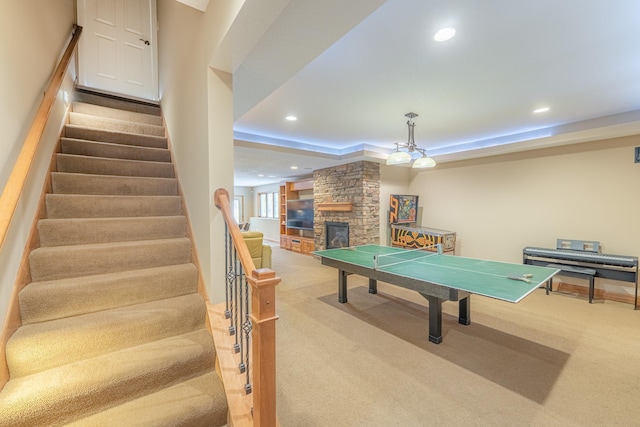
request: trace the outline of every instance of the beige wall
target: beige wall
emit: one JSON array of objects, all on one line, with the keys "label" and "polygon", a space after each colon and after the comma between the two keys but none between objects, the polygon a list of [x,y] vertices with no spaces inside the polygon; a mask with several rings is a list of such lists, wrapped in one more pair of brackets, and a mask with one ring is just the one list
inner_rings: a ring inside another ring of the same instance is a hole
[{"label": "beige wall", "polygon": [[380,175],[381,179],[380,188],[380,210],[379,214],[380,220],[380,244],[385,245],[390,245],[390,228],[388,220],[389,214],[389,202],[391,194],[410,194],[408,189],[411,177],[409,168],[394,166],[387,166],[381,163],[380,170]]},{"label": "beige wall", "polygon": [[[0,56],[2,63],[0,70],[0,127],[2,134],[0,145],[0,188],[4,188],[53,72],[69,41],[75,17],[73,0],[60,0],[53,2],[37,0],[0,1]],[[0,253],[0,319],[4,319],[20,262],[33,221],[53,150],[60,134],[66,108],[63,98],[63,92],[71,93],[75,71],[71,70],[67,76],[52,108],[50,120],[44,133],[7,237]]]},{"label": "beige wall", "polygon": [[205,13],[173,0],[158,0],[160,93],[161,101],[181,184],[184,192],[197,246],[198,252],[210,299],[214,302],[222,301],[224,296],[223,286],[212,286],[212,282],[220,283],[224,276],[224,228],[222,218],[213,201],[213,194],[217,188],[226,188],[233,198],[233,133],[231,75],[224,71],[209,68],[210,61],[243,1],[210,2]]},{"label": "beige wall", "polygon": [[[601,241],[603,253],[640,256],[640,227],[637,220],[640,207],[637,186],[640,181],[640,164],[634,164],[634,146],[640,146],[640,136],[635,136],[464,162],[437,165],[435,169],[414,174],[408,189],[411,194],[418,194],[423,208],[422,225],[457,231],[456,255],[513,262],[522,262],[522,249],[526,246],[555,247],[557,238]],[[619,282],[603,283],[597,284],[615,292],[632,293],[632,287]]]}]

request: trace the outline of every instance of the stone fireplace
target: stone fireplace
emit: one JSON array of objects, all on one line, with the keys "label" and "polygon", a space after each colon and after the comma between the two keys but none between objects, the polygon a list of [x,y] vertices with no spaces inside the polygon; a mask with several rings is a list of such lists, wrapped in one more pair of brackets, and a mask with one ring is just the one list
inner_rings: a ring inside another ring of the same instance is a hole
[{"label": "stone fireplace", "polygon": [[326,249],[349,247],[349,224],[344,222],[326,222],[325,225],[326,245]]},{"label": "stone fireplace", "polygon": [[352,163],[314,171],[314,241],[316,250],[326,249],[333,238],[327,235],[327,223],[343,223],[348,225],[348,245],[353,246],[368,244],[380,244],[380,164],[363,160]]}]

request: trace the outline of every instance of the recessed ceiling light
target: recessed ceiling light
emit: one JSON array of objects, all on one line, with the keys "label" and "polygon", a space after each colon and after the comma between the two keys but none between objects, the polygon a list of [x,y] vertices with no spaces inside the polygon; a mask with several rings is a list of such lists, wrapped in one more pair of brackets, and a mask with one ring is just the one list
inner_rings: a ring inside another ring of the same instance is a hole
[{"label": "recessed ceiling light", "polygon": [[434,36],[434,40],[437,41],[441,42],[442,41],[446,41],[450,39],[455,35],[456,31],[454,28],[450,27],[446,27],[439,30]]},{"label": "recessed ceiling light", "polygon": [[258,177],[264,177],[264,174],[258,174]]},{"label": "recessed ceiling light", "polygon": [[533,113],[538,114],[547,112],[551,109],[548,107],[541,107],[534,110]]},{"label": "recessed ceiling light", "polygon": [[296,121],[298,117],[291,115],[288,116],[287,115],[285,119],[288,121]]},{"label": "recessed ceiling light", "polygon": [[291,166],[292,171],[293,170],[297,170],[299,168],[296,166]]}]

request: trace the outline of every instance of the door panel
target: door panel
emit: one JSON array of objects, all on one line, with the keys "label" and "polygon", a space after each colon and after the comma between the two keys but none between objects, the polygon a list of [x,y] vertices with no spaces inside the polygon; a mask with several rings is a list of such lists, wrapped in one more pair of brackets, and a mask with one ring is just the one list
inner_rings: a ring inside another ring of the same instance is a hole
[{"label": "door panel", "polygon": [[156,21],[156,7],[155,0],[78,0],[78,23],[84,28],[79,47],[79,80],[81,86],[101,91],[154,101],[158,101],[157,74]]}]

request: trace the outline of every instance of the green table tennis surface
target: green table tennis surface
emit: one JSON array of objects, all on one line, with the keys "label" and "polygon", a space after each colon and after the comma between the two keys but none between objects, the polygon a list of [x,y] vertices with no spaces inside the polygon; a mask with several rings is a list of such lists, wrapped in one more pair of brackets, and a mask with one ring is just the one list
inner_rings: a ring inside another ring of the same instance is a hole
[{"label": "green table tennis surface", "polygon": [[[520,301],[551,278],[558,270],[550,268],[521,264],[492,261],[440,254],[421,250],[413,250],[377,245],[365,245],[353,247],[315,251],[314,255],[367,268],[374,269],[374,260],[377,256],[377,270],[442,286],[515,303]],[[531,274],[530,283],[512,279],[508,277],[521,277],[526,274]]]}]

